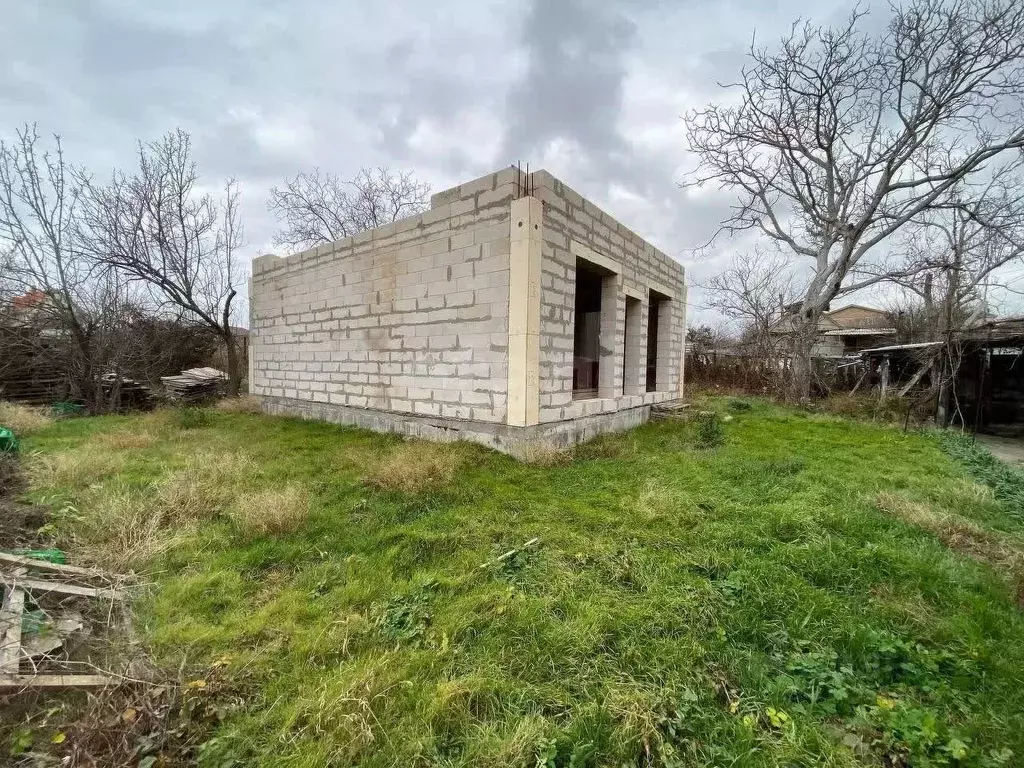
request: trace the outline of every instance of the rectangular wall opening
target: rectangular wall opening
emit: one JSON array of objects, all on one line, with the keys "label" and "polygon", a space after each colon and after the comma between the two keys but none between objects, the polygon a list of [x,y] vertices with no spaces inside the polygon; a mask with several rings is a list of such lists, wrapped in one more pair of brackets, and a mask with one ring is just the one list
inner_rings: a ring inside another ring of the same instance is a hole
[{"label": "rectangular wall opening", "polygon": [[583,262],[578,261],[576,271],[574,348],[573,357],[573,399],[593,398],[598,396],[600,365],[600,339],[603,275]]},{"label": "rectangular wall opening", "polygon": [[647,339],[646,382],[646,392],[652,392],[667,389],[667,369],[665,365],[667,348],[667,335],[669,331],[669,318],[668,314],[669,298],[651,289],[649,296]]},{"label": "rectangular wall opening", "polygon": [[641,325],[642,321],[642,303],[639,299],[626,295],[625,300],[625,307],[623,345],[623,366],[622,391],[624,395],[633,395],[640,394],[640,360],[643,342]]}]

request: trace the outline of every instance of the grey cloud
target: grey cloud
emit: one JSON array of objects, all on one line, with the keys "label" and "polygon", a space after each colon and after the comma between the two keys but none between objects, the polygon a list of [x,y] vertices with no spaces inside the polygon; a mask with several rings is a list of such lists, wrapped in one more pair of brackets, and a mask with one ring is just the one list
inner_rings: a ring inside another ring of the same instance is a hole
[{"label": "grey cloud", "polygon": [[41,131],[61,131],[70,157],[104,175],[112,166],[133,164],[135,141],[153,139],[178,125],[192,132],[198,161],[209,187],[231,174],[243,184],[243,211],[251,255],[269,243],[275,224],[265,210],[266,190],[280,179],[315,165],[346,176],[366,165],[386,164],[413,170],[440,189],[517,161],[541,164],[687,265],[694,279],[709,273],[744,242],[727,242],[703,260],[689,250],[706,240],[729,208],[730,196],[712,192],[694,195],[676,186],[688,161],[679,126],[684,111],[720,95],[716,83],[734,78],[755,27],[761,40],[772,42],[796,16],[812,14],[820,18],[847,12],[845,2],[821,8],[804,0],[781,0],[770,7],[748,0],[727,6],[707,0],[680,2],[593,0],[447,0],[429,5],[416,0],[329,3],[307,0],[174,0],[170,4],[137,0],[34,0],[8,4],[0,31],[0,137],[24,121],[38,121]]},{"label": "grey cloud", "polygon": [[525,154],[541,151],[546,143],[559,138],[578,144],[588,153],[612,155],[627,153],[626,144],[616,130],[626,72],[625,53],[636,43],[637,29],[633,23],[614,9],[578,0],[534,0],[522,28],[522,43],[527,53],[527,64],[524,78],[509,94],[506,113],[507,132],[505,148],[508,155]]}]

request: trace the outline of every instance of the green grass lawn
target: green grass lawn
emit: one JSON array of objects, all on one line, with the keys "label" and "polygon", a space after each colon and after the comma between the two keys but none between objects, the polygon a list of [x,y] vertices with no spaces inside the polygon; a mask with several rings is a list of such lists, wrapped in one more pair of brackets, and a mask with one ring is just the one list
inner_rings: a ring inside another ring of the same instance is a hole
[{"label": "green grass lawn", "polygon": [[[754,404],[719,403],[725,443],[703,448],[696,424],[662,422],[592,444],[549,466],[527,466],[475,446],[422,444],[319,423],[207,411],[60,421],[26,442],[34,497],[54,509],[53,534],[75,557],[148,573],[154,588],[136,604],[136,623],[159,665],[211,683],[220,718],[199,752],[202,765],[332,766],[991,766],[1024,764],[1024,615],[1019,605],[1024,519],[947,457],[934,437]],[[539,543],[495,564],[493,559],[535,537]]]}]

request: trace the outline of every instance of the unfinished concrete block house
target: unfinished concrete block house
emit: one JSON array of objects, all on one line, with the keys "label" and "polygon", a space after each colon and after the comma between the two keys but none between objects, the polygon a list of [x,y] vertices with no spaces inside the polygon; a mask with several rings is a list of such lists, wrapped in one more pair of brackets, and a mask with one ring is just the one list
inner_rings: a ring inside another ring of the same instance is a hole
[{"label": "unfinished concrete block house", "polygon": [[250,292],[250,389],[268,413],[294,415],[441,440],[468,439],[520,456],[538,445],[558,447],[586,440],[602,432],[628,428],[648,419],[652,405],[681,396],[686,290],[683,267],[543,170],[527,175],[512,167],[433,195],[429,211],[288,257],[262,256],[254,261]]}]

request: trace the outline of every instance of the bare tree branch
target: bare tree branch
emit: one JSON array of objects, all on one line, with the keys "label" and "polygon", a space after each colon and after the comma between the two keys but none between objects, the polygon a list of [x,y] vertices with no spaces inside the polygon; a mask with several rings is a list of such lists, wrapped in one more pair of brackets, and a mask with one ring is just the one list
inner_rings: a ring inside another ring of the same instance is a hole
[{"label": "bare tree branch", "polygon": [[350,181],[343,181],[335,174],[323,173],[317,168],[309,173],[301,173],[285,181],[284,186],[271,188],[268,208],[284,226],[274,238],[275,244],[296,252],[347,237],[423,211],[428,207],[430,188],[428,184],[418,181],[411,172],[394,173],[385,166],[374,169],[364,168]]},{"label": "bare tree branch", "polygon": [[881,275],[849,279],[871,250],[940,202],[1003,154],[1024,149],[1024,5],[1006,0],[913,0],[905,7],[894,7],[887,31],[876,37],[861,31],[865,12],[856,8],[841,27],[795,25],[776,52],[752,46],[738,83],[729,86],[739,97],[687,115],[688,141],[699,162],[690,184],[713,184],[737,192],[740,200],[720,229],[720,235],[755,229],[798,259],[809,259],[812,276],[800,301],[794,350],[793,397],[807,396],[810,384],[810,357],[818,319],[836,296],[885,278]]},{"label": "bare tree branch", "polygon": [[226,180],[222,200],[201,192],[197,167],[191,157],[191,140],[189,134],[179,129],[152,143],[140,145],[138,155],[139,169],[131,175],[117,171],[106,186],[89,185],[87,197],[89,228],[85,243],[94,261],[130,280],[149,286],[157,302],[176,308],[216,333],[226,345],[231,391],[236,395],[242,378],[231,320],[238,270],[236,253],[243,238],[238,216],[239,186],[233,179]]}]

